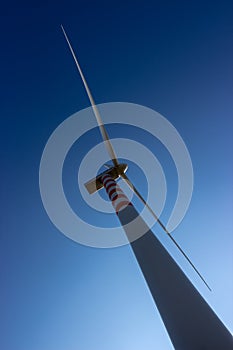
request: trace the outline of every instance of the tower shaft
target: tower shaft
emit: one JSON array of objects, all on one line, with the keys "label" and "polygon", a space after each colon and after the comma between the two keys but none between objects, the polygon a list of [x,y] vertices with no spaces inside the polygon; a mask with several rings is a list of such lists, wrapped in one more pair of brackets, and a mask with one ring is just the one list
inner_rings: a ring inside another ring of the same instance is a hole
[{"label": "tower shaft", "polygon": [[[133,206],[120,188],[109,174],[105,174],[102,178],[103,183],[115,210],[124,229],[132,249],[146,281],[153,298],[159,311],[170,338],[175,349],[180,350],[202,350],[208,349],[217,350],[221,349],[228,350],[233,350],[233,339],[231,334],[186,276],[174,260],[152,232]],[[146,233],[140,237],[140,232]],[[139,237],[136,241],[134,237]]]}]

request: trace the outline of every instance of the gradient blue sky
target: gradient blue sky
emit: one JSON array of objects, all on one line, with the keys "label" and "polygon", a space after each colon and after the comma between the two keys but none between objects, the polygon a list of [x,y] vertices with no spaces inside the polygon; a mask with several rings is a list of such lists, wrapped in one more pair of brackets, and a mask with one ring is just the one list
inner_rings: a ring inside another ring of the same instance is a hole
[{"label": "gradient blue sky", "polygon": [[[172,122],[182,136],[190,152],[194,167],[195,183],[192,203],[184,220],[174,233],[175,238],[189,255],[212,287],[213,293],[209,292],[156,226],[154,230],[159,237],[227,327],[233,332],[233,303],[232,172],[232,29],[233,17],[231,1],[146,1],[71,1],[62,2],[12,2],[1,7],[1,131],[2,174],[1,267],[1,329],[0,348],[6,350],[85,350],[172,349],[170,341],[134,258],[128,246],[109,250],[89,248],[70,241],[52,225],[43,207],[39,194],[38,175],[40,159],[45,143],[52,132],[66,117],[90,105],[69,53],[60,28],[60,22],[64,25],[73,43],[97,103],[120,101],[137,103],[155,109]],[[140,172],[128,171],[141,192],[147,191]],[[165,166],[169,189],[172,194],[177,181]],[[111,137],[127,136],[127,128],[113,129],[108,131]],[[157,144],[149,143],[143,134],[138,133],[136,140],[145,144],[154,152]],[[171,206],[169,200],[162,216],[165,220]],[[81,145],[89,150],[89,139]],[[68,187],[66,192],[72,195],[72,187]],[[96,142],[101,139],[96,129]]]}]

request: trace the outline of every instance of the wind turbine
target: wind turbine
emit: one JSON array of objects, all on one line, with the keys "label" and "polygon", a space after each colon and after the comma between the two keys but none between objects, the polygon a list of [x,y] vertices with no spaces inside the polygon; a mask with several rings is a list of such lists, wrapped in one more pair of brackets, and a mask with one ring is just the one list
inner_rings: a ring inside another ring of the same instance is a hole
[{"label": "wind turbine", "polygon": [[[183,255],[208,288],[210,290],[209,286],[191,261],[172,236],[165,226],[144,199],[126,175],[127,165],[119,162],[96,105],[71,44],[67,35],[62,25],[61,26],[62,30],[77,67],[89,99],[107,151],[113,164],[112,166],[106,165],[107,170],[85,184],[86,190],[91,194],[103,188],[105,188],[128,239],[163,321],[175,349],[183,350],[214,349],[220,349],[229,350],[233,348],[233,341],[232,336],[228,330],[199,293],[140,216],[132,204],[116,182],[119,177],[123,179],[131,189],[139,198]],[[142,232],[147,232],[136,240],[132,241],[132,237],[136,234]]]}]

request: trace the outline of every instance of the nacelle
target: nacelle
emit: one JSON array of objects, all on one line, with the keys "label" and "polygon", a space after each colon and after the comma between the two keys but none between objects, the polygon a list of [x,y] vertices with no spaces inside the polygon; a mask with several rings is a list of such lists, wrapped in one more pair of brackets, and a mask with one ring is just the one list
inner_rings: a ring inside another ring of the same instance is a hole
[{"label": "nacelle", "polygon": [[85,186],[90,195],[91,194],[92,194],[99,190],[103,187],[103,183],[102,183],[101,179],[104,174],[109,174],[114,180],[118,179],[121,175],[121,174],[125,173],[128,167],[128,165],[126,164],[120,164],[118,165],[110,168],[96,177],[85,183]]}]

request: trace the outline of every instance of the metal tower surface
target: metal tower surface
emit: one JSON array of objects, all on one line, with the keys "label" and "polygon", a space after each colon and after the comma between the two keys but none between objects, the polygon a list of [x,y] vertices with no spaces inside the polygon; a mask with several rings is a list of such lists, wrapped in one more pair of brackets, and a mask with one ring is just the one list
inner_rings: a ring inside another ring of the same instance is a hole
[{"label": "metal tower surface", "polygon": [[[103,175],[102,180],[105,188],[127,236],[134,254],[146,281],[175,349],[184,350],[197,350],[206,349],[218,350],[220,349],[229,350],[233,349],[233,341],[232,336],[224,325],[183,272],[174,260],[146,224],[120,188],[110,175]],[[147,232],[138,239],[132,241],[132,238],[140,232]]]}]

